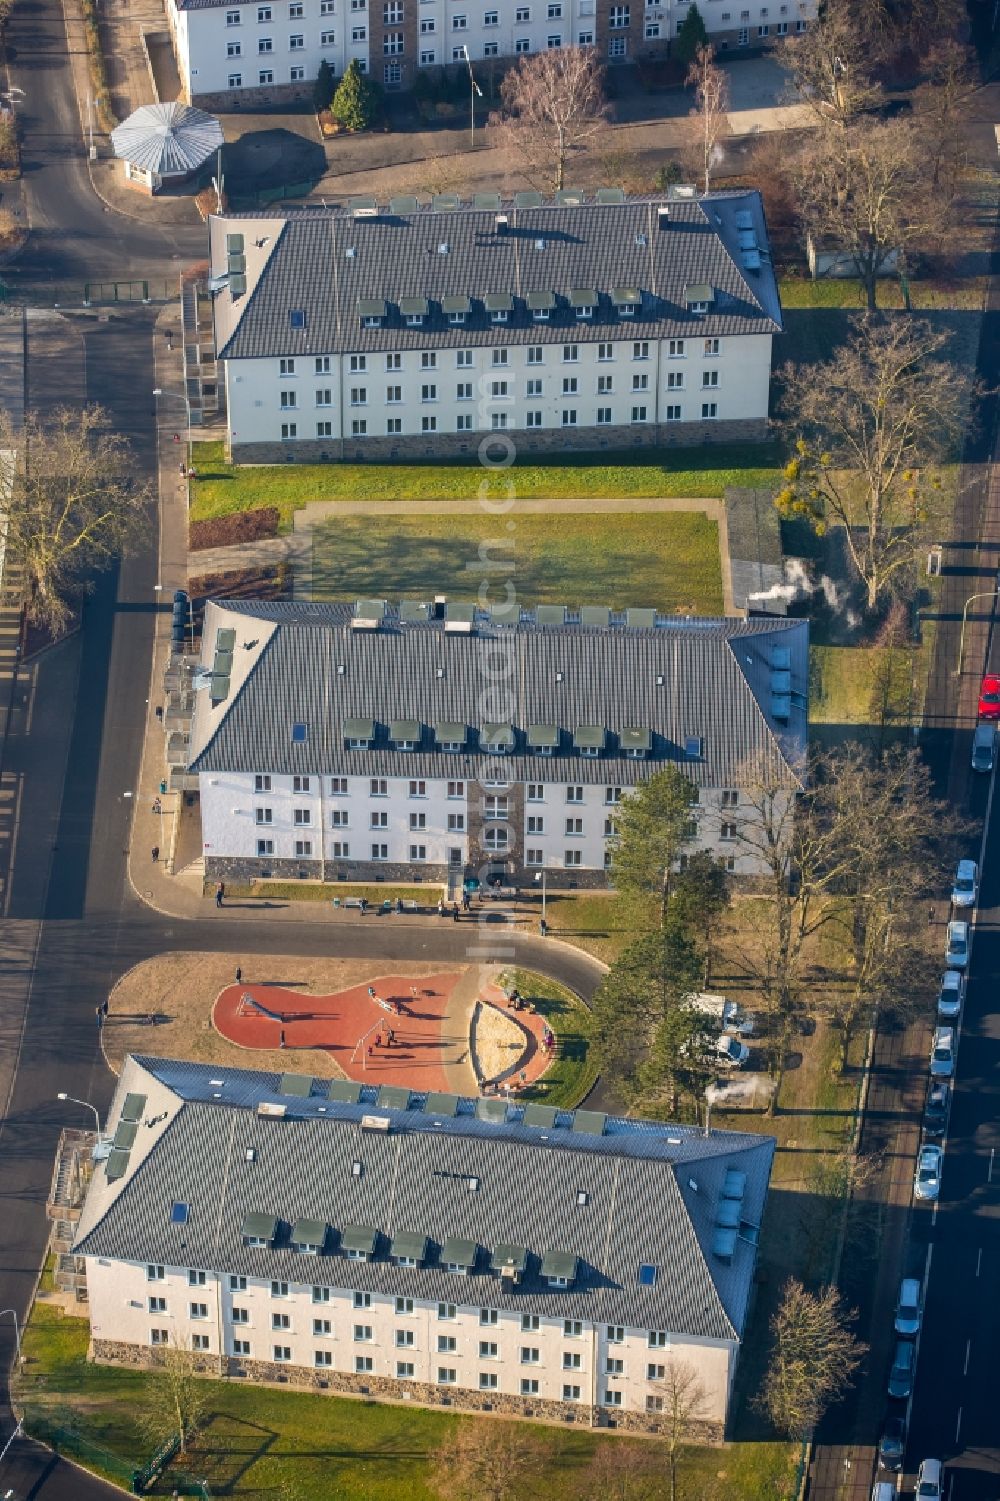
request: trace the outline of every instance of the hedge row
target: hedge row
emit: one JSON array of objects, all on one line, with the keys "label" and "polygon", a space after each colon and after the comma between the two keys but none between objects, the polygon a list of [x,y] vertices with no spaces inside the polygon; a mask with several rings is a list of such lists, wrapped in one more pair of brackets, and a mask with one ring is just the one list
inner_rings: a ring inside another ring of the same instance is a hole
[{"label": "hedge row", "polygon": [[211,548],[255,541],[277,536],[281,512],[275,507],[265,507],[222,515],[211,519],[191,522],[189,529],[189,551],[199,551]]},{"label": "hedge row", "polygon": [[102,48],[96,4],[96,0],[80,0],[88,52],[88,64],[97,123],[102,131],[109,133],[114,129],[118,122],[112,108],[104,54]]}]

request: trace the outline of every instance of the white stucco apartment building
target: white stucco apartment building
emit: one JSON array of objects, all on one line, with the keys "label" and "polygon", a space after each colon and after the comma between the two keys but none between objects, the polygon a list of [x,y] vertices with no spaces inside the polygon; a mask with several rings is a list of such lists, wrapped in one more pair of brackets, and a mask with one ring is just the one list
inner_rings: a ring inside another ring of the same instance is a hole
[{"label": "white stucco apartment building", "polygon": [[471,204],[445,195],[422,207],[414,197],[358,200],[345,210],[304,209],[283,215],[214,217],[209,228],[216,353],[224,368],[229,452],[236,463],[463,457],[499,464],[532,452],[625,450],[644,446],[762,439],[767,433],[773,336],[782,330],[782,315],[761,200],[755,191],[633,199],[608,188],[593,198],[567,191],[549,203],[536,192],[477,195]]},{"label": "white stucco apartment building", "polygon": [[[338,77],[353,60],[388,90],[411,87],[418,72],[466,66],[466,48],[472,64],[485,64],[569,45],[594,46],[609,66],[665,56],[689,8],[683,0],[443,0],[241,0],[164,0],[180,74],[191,103],[227,111],[309,95],[323,60]],[[804,28],[804,9],[793,0],[744,4],[739,0],[707,0],[699,9],[719,51],[761,47]]]},{"label": "white stucco apartment building", "polygon": [[749,1302],[774,1146],[772,1138],[507,1103],[254,1072],[154,1058],[129,1058],[107,1117],[111,1153],[96,1165],[73,1249],[85,1262],[93,1355],[98,1359],[151,1365],[166,1347],[189,1349],[204,1373],[353,1394],[656,1432],[662,1423],[664,1373],[673,1359],[693,1367],[706,1393],[705,1428],[719,1434],[725,1424]]},{"label": "white stucco apartment building", "polygon": [[679,767],[696,793],[689,850],[710,849],[736,876],[756,873],[752,856],[737,835],[748,808],[740,788],[753,768],[796,795],[806,747],[809,625],[781,618],[709,620],[657,615],[656,611],[547,606],[509,611],[444,600],[433,603],[371,600],[345,605],[214,601],[206,607],[198,692],[184,767],[185,786],[197,778],[206,874],[213,879],[423,880],[456,886],[468,878],[579,888],[605,885],[618,801],[638,782],[666,764]]}]

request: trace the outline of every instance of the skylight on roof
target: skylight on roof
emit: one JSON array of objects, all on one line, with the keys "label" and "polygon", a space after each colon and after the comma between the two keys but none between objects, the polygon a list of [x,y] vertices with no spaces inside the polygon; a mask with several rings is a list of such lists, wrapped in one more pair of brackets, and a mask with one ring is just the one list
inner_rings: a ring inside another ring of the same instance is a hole
[{"label": "skylight on roof", "polygon": [[305,328],[306,324],[306,315],[304,309],[294,308],[289,310],[289,324],[292,329],[300,330]]},{"label": "skylight on roof", "polygon": [[170,1223],[175,1224],[182,1225],[188,1222],[190,1210],[190,1206],[187,1202],[175,1201],[171,1204],[170,1219]]},{"label": "skylight on roof", "polygon": [[291,737],[293,744],[302,744],[306,743],[308,736],[308,725],[304,722],[295,722],[292,724]]},{"label": "skylight on roof", "polygon": [[657,1273],[656,1265],[645,1263],[640,1265],[639,1272],[639,1285],[645,1287],[654,1287],[656,1283]]}]

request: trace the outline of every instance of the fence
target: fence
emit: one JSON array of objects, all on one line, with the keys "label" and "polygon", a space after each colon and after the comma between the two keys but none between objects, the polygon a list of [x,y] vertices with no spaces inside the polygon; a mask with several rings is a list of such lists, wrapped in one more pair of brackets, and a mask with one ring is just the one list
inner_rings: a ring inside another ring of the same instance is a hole
[{"label": "fence", "polygon": [[0,279],[0,302],[12,305],[26,304],[49,307],[76,307],[100,304],[113,305],[140,305],[152,303],[166,303],[176,300],[179,294],[177,279],[154,278],[133,280],[89,282],[64,285],[60,284],[23,290]]},{"label": "fence", "polygon": [[315,185],[313,181],[305,181],[278,185],[273,187],[267,187],[246,193],[237,190],[227,189],[228,206],[232,209],[242,210],[268,207],[284,199],[302,197],[310,193]]},{"label": "fence", "polygon": [[25,1412],[23,1422],[25,1431],[32,1437],[49,1446],[55,1453],[73,1460],[115,1482],[127,1490],[131,1489],[135,1468],[133,1464],[83,1436],[77,1431],[54,1424],[43,1411],[28,1407]]}]

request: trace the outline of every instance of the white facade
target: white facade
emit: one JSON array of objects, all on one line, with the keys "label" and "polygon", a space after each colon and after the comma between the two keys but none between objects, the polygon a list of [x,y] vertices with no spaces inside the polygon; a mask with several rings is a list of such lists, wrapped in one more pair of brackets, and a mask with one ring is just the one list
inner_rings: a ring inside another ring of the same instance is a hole
[{"label": "white facade", "polygon": [[[188,96],[230,94],[236,104],[248,90],[299,90],[314,81],[324,60],[338,77],[353,60],[389,89],[406,83],[417,69],[465,65],[465,48],[472,62],[530,54],[565,45],[595,45],[610,64],[664,54],[687,14],[686,0],[642,4],[640,0],[523,0],[361,0],[257,0],[186,7],[183,0],[165,0],[180,73]],[[805,28],[800,6],[793,3],[739,5],[738,0],[712,0],[700,9],[709,34],[718,37],[720,49],[766,46],[771,40]]]},{"label": "white facade", "polygon": [[[516,785],[499,777],[487,784],[456,777],[439,779],[219,773],[200,774],[203,849],[206,860],[299,861],[315,875],[321,859],[326,867],[408,865],[419,876],[421,867],[437,867],[430,875],[439,879],[442,867],[462,868],[476,856],[469,843],[470,826],[482,830],[482,855],[502,863],[513,856],[530,871],[545,869],[572,878],[574,871],[604,872],[615,833],[615,807],[626,790],[619,786],[536,782]],[[755,874],[756,864],[739,840],[736,826],[749,810],[737,787],[700,790],[691,814],[696,829],[686,853],[710,850],[736,875]]]},{"label": "white facade", "polygon": [[[695,1367],[706,1394],[705,1422],[724,1424],[738,1347],[737,1341],[711,1341],[661,1330],[642,1330],[469,1306],[462,1300],[463,1278],[456,1273],[454,1302],[441,1303],[362,1292],[321,1281],[311,1286],[226,1274],[210,1269],[144,1265],[88,1255],[86,1263],[89,1314],[95,1347],[123,1344],[154,1354],[157,1347],[181,1347],[210,1357],[308,1369],[321,1378],[324,1372],[518,1397],[653,1415],[663,1408],[661,1381],[665,1361],[681,1360]],[[326,1271],[322,1258],[317,1258],[317,1278]]]},{"label": "white facade", "polygon": [[726,336],[651,339],[611,338],[604,342],[528,343],[505,343],[503,328],[498,326],[493,346],[365,353],[321,354],[225,361],[230,442],[347,441],[395,436],[434,439],[435,435],[543,429],[572,435],[573,429],[735,421],[765,423],[768,415],[772,335],[765,333]]}]

